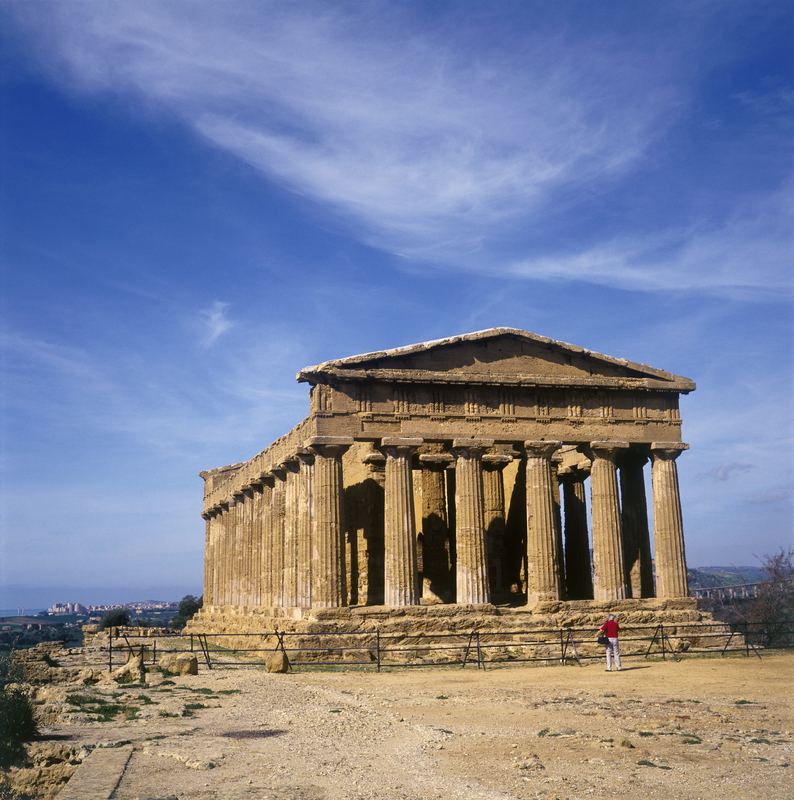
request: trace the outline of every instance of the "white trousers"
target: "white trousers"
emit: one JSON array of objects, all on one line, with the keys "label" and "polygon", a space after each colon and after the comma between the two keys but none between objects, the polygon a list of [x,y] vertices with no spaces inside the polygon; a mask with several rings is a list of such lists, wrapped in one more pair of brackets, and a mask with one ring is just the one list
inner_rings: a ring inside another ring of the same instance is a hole
[{"label": "white trousers", "polygon": [[606,646],[606,656],[607,670],[611,670],[612,666],[612,657],[614,653],[614,656],[616,669],[620,670],[621,666],[619,650],[619,642],[617,637],[614,638],[608,638],[608,643]]}]

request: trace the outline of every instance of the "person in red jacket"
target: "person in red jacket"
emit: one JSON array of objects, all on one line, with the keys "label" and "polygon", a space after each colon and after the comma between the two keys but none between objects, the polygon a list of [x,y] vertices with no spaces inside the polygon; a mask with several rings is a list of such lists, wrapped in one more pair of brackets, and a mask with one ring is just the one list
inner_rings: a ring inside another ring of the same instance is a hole
[{"label": "person in red jacket", "polygon": [[618,637],[620,628],[615,619],[614,614],[609,614],[608,619],[600,629],[604,634],[608,641],[606,648],[606,666],[607,671],[611,671],[612,665],[612,656],[614,655],[616,669],[620,672],[621,668]]}]

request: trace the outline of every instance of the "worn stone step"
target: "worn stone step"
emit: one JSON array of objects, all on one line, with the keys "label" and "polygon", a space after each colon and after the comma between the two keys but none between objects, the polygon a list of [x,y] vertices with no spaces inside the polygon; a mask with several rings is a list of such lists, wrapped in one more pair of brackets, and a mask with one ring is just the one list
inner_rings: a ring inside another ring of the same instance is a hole
[{"label": "worn stone step", "polygon": [[57,800],[108,800],[116,789],[133,751],[133,745],[117,747],[96,748],[81,765],[57,796]]}]

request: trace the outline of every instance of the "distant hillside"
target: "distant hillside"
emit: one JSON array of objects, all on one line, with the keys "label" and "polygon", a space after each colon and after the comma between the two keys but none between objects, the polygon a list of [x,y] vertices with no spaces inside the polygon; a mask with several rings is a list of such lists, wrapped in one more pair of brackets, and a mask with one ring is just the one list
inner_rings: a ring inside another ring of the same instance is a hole
[{"label": "distant hillside", "polygon": [[687,570],[690,588],[706,588],[718,586],[727,586],[745,583],[756,583],[765,579],[759,567],[739,566],[707,566]]}]

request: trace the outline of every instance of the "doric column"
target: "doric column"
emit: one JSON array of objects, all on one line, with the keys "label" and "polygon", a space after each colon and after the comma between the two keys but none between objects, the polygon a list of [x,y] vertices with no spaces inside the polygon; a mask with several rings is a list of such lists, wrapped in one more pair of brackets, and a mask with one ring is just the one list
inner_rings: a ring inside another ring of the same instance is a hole
[{"label": "doric column", "polygon": [[221,502],[221,528],[220,532],[221,552],[219,582],[219,605],[226,606],[231,604],[230,596],[231,576],[231,552],[230,539],[233,534],[234,499],[227,497]]},{"label": "doric column", "polygon": [[272,607],[284,607],[284,537],[286,486],[286,470],[280,465],[272,465],[269,470],[274,480],[273,489],[271,495],[271,511],[270,544]]},{"label": "doric column", "polygon": [[259,479],[262,485],[261,516],[262,531],[261,536],[260,565],[260,579],[261,589],[260,606],[267,608],[274,607],[273,556],[273,498],[275,483],[274,477],[268,472],[260,472]]},{"label": "doric column", "polygon": [[623,562],[623,544],[616,460],[619,454],[628,447],[628,442],[601,441],[589,443],[592,455],[591,482],[594,582],[594,600],[625,600],[627,592]]},{"label": "doric column", "polygon": [[242,605],[242,595],[244,564],[244,494],[241,489],[233,491],[233,498],[235,503],[233,520],[234,528],[233,544],[232,591],[231,603],[236,606]]},{"label": "doric column", "polygon": [[633,598],[646,598],[654,596],[653,571],[643,466],[648,460],[648,455],[632,447],[618,459],[622,507],[622,522],[624,565],[629,596]]},{"label": "doric column", "polygon": [[352,437],[315,436],[305,441],[305,447],[315,456],[313,496],[314,515],[312,529],[312,607],[338,607],[343,604],[345,596],[343,553],[344,520],[343,497],[342,456],[353,443]]},{"label": "doric column", "polygon": [[314,455],[308,452],[300,451],[296,455],[299,467],[298,506],[297,597],[297,605],[302,608],[310,608],[312,600],[312,590],[311,586],[312,578],[311,566],[312,550],[312,518],[313,514],[312,503],[314,459]]},{"label": "doric column", "polygon": [[384,605],[385,548],[384,544],[385,500],[385,473],[386,455],[374,451],[364,456],[363,460],[367,467],[368,478],[363,482],[358,512],[360,569],[359,574],[358,603],[364,605]]},{"label": "doric column", "polygon": [[446,482],[447,469],[455,460],[452,455],[445,453],[424,453],[419,456],[421,468],[421,557],[420,570],[422,574],[422,598],[431,602],[449,602],[455,597],[452,583],[451,561]]},{"label": "doric column", "polygon": [[555,512],[554,483],[551,461],[552,454],[563,445],[558,441],[528,441],[524,443],[527,455],[526,472],[527,541],[527,563],[526,567],[527,605],[533,605],[539,602],[560,599],[561,581],[557,548],[557,516]]},{"label": "doric column", "polygon": [[254,516],[253,505],[254,493],[250,484],[243,488],[243,506],[242,510],[243,530],[243,563],[240,604],[246,606],[253,606],[253,526]]},{"label": "doric column", "polygon": [[284,535],[283,592],[283,606],[290,608],[298,606],[298,559],[299,537],[298,525],[299,511],[299,497],[300,465],[296,459],[287,459],[281,465],[285,471],[285,500]]},{"label": "doric column", "polygon": [[677,469],[675,460],[683,450],[689,449],[689,445],[679,442],[655,442],[651,444],[654,521],[654,534],[657,596],[663,598],[688,597],[688,586],[680,495]]},{"label": "doric column", "polygon": [[512,456],[501,454],[487,454],[482,457],[483,467],[483,485],[485,525],[489,570],[489,581],[492,598],[503,598],[508,592],[508,586],[506,582],[506,544],[505,540],[506,524],[506,515],[503,470],[512,460]]},{"label": "doric column", "polygon": [[384,605],[392,607],[419,605],[419,596],[414,498],[412,472],[412,460],[414,452],[424,441],[420,438],[387,437],[381,440],[381,449],[386,456],[385,475],[384,520]]},{"label": "doric column", "polygon": [[208,607],[212,604],[212,561],[213,555],[212,551],[213,547],[212,534],[214,513],[212,509],[208,509],[202,512],[202,517],[205,521],[205,547],[203,581],[203,591],[204,605]]},{"label": "doric column", "polygon": [[578,466],[570,467],[561,467],[558,471],[558,479],[562,487],[564,519],[565,574],[569,600],[593,599],[593,586],[588,534],[586,500],[584,481],[589,473],[589,462],[586,470]]},{"label": "doric column", "polygon": [[251,594],[251,606],[258,607],[263,606],[262,565],[262,559],[264,528],[264,514],[263,510],[264,500],[264,489],[263,480],[258,477],[251,480],[252,502],[252,535],[251,576],[252,585]]},{"label": "doric column", "polygon": [[456,602],[460,604],[482,604],[490,602],[490,591],[485,526],[485,512],[483,490],[482,455],[495,441],[486,439],[459,439],[452,442],[452,453],[456,459],[455,476],[456,486],[455,497],[456,519]]}]

